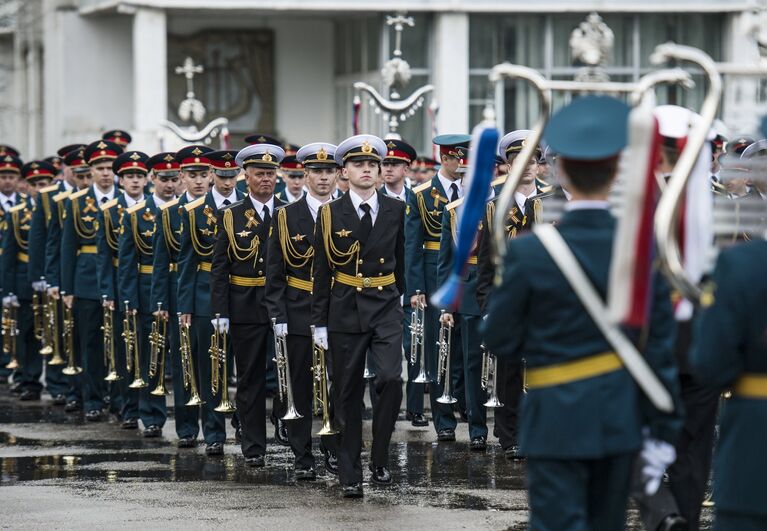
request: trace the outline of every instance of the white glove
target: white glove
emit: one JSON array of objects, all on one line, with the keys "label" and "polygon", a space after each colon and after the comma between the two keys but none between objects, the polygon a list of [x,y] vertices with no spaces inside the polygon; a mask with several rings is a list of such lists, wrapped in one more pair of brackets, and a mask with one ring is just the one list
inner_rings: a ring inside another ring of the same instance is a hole
[{"label": "white glove", "polygon": [[276,323],[274,326],[274,334],[278,337],[284,337],[286,336],[288,332],[288,328],[286,323]]},{"label": "white glove", "polygon": [[641,478],[644,485],[645,494],[649,496],[655,494],[658,490],[664,474],[668,466],[672,464],[676,459],[676,452],[674,446],[664,441],[650,438],[645,438],[643,442],[643,447],[640,453],[640,457],[642,461]]},{"label": "white glove", "polygon": [[48,287],[46,281],[42,280],[37,281],[31,283],[32,287],[35,292],[42,292],[46,291],[47,287]]},{"label": "white glove", "polygon": [[327,327],[316,327],[315,329],[313,338],[316,345],[326,350],[329,348]]},{"label": "white glove", "polygon": [[228,318],[222,317],[218,319],[212,319],[211,322],[214,328],[218,330],[219,333],[228,333],[230,323]]},{"label": "white glove", "polygon": [[17,297],[14,295],[10,295],[8,296],[4,296],[2,299],[2,304],[3,308],[17,307],[19,306]]}]

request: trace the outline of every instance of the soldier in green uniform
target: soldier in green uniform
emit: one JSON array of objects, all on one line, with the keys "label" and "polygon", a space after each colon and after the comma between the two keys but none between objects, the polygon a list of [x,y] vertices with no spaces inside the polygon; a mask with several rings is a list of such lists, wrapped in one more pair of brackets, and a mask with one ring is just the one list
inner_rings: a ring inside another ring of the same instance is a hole
[{"label": "soldier in green uniform", "polygon": [[103,319],[101,282],[104,275],[100,270],[97,242],[99,227],[100,206],[114,199],[117,192],[112,172],[112,163],[123,150],[118,145],[101,139],[88,145],[82,153],[90,168],[93,184],[70,195],[64,218],[61,252],[61,291],[65,305],[73,310],[74,322],[80,342],[75,348],[82,360],[82,383],[83,403],[86,421],[100,421],[107,391],[104,380],[106,376],[101,325]]},{"label": "soldier in green uniform", "polygon": [[436,383],[437,359],[436,345],[439,327],[439,310],[428,303],[428,298],[438,289],[437,270],[444,207],[463,196],[460,169],[468,155],[469,135],[442,135],[434,139],[434,143],[440,146],[441,169],[431,180],[414,188],[409,208],[415,214],[406,217],[406,298],[410,300],[411,308],[418,304],[425,306],[425,361],[426,371],[431,380],[429,395],[433,422],[439,441],[454,441],[456,422],[451,406],[435,401],[443,394],[443,385]]},{"label": "soldier in green uniform", "polygon": [[222,162],[225,153],[230,156],[231,167],[219,169],[223,175],[213,175],[214,185],[206,194],[198,184],[204,182],[206,191],[211,177],[211,150],[203,146],[190,146],[178,152],[176,157],[187,184],[187,191],[199,196],[183,206],[183,226],[179,259],[178,310],[181,314],[181,325],[191,326],[193,361],[201,398],[205,402],[200,408],[207,456],[222,455],[226,436],[224,415],[213,410],[219,405],[220,397],[213,396],[211,389],[211,367],[209,351],[213,330],[211,310],[211,291],[210,276],[217,225],[217,211],[238,201],[243,197],[235,188],[238,171],[234,159],[235,152],[221,152]]},{"label": "soldier in green uniform", "polygon": [[[517,362],[526,358],[528,392],[523,399],[519,432],[520,452],[527,457],[527,477],[532,529],[588,529],[613,530],[624,529],[633,465],[641,448],[646,490],[657,489],[665,467],[673,460],[673,444],[681,427],[681,417],[656,410],[641,391],[545,247],[539,235],[526,235],[509,242],[502,278],[490,301],[484,330],[486,346],[496,355]],[[600,297],[605,298],[616,222],[608,210],[607,196],[617,173],[618,157],[627,140],[628,106],[608,96],[583,96],[555,113],[545,130],[546,142],[559,154],[558,169],[573,197],[556,229]],[[660,275],[654,274],[649,323],[641,350],[651,374],[668,390],[679,412],[679,392],[673,350],[675,329],[668,289]]]},{"label": "soldier in green uniform", "polygon": [[150,309],[167,322],[168,356],[165,364],[170,366],[172,375],[175,427],[179,439],[177,445],[181,448],[192,448],[196,445],[199,428],[199,406],[186,406],[191,397],[190,390],[184,388],[183,370],[179,350],[179,334],[177,310],[178,272],[178,259],[181,235],[183,229],[181,212],[183,205],[196,198],[194,180],[190,181],[190,189],[182,193],[180,197],[174,198],[175,191],[179,188],[180,175],[179,164],[175,158],[175,153],[164,152],[153,156],[147,162],[147,167],[153,172],[155,187],[153,200],[157,208],[153,241]]},{"label": "soldier in green uniform", "polygon": [[[21,400],[39,400],[42,387],[40,380],[42,373],[42,357],[40,353],[41,346],[35,335],[33,324],[32,293],[31,285],[28,281],[27,269],[29,260],[29,236],[32,217],[35,207],[34,198],[28,196],[8,211],[2,241],[2,274],[3,308],[15,306],[17,313],[16,357],[20,364]],[[32,161],[22,167],[21,174],[36,195],[36,187],[42,187],[51,181],[56,172],[52,164],[44,161]]]}]

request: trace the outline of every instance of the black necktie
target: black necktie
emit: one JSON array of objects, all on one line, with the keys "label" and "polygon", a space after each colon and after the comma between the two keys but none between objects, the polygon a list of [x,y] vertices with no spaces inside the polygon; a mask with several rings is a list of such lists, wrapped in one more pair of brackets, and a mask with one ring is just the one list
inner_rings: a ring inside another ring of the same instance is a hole
[{"label": "black necktie", "polygon": [[450,197],[450,201],[451,203],[455,201],[459,198],[458,193],[458,187],[456,183],[452,183],[450,187],[451,193]]},{"label": "black necktie", "polygon": [[222,206],[227,206],[231,204],[231,201],[227,200],[229,199],[224,199],[223,203],[222,201]]},{"label": "black necktie", "polygon": [[358,233],[358,240],[365,244],[372,229],[372,223],[371,206],[366,203],[362,203],[359,208],[364,212],[363,217],[362,215]]},{"label": "black necktie", "polygon": [[103,204],[107,202],[108,200],[109,199],[105,196],[103,196],[100,201]]},{"label": "black necktie", "polygon": [[265,205],[263,209],[263,220],[266,225],[270,225],[271,219],[270,212],[268,206]]},{"label": "black necktie", "polygon": [[14,205],[13,201],[9,199],[9,200],[6,201],[6,205],[8,209],[9,209],[14,206]]}]

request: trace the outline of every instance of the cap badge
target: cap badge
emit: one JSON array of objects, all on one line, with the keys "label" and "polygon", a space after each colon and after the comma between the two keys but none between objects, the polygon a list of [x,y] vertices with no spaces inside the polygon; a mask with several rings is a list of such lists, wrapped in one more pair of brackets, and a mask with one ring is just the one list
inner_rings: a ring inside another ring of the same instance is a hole
[{"label": "cap badge", "polygon": [[463,157],[464,156],[464,152],[459,148],[456,149],[456,153],[459,157]]},{"label": "cap badge", "polygon": [[197,147],[195,147],[195,149],[191,151],[192,154],[196,156],[198,156],[202,154],[202,151]]},{"label": "cap badge", "polygon": [[167,169],[171,169],[172,167],[172,165],[169,161],[167,164],[166,162],[166,167]]},{"label": "cap badge", "polygon": [[108,145],[103,142],[104,141],[100,141],[96,146],[98,149],[102,150],[106,148],[107,146]]},{"label": "cap badge", "polygon": [[387,147],[390,149],[394,149],[396,146],[396,144],[391,141],[387,144]]},{"label": "cap badge", "polygon": [[372,153],[373,149],[371,145],[368,141],[364,141],[361,147],[361,151],[366,154],[368,154]]},{"label": "cap badge", "polygon": [[258,142],[266,142],[266,138],[263,136],[259,136],[257,139]]},{"label": "cap badge", "polygon": [[322,161],[323,161],[327,160],[328,156],[328,155],[324,148],[322,148],[318,151],[317,156],[317,160]]},{"label": "cap badge", "polygon": [[168,154],[163,157],[163,160],[167,162],[171,162],[174,160],[174,156],[170,154]]},{"label": "cap badge", "polygon": [[140,156],[137,152],[133,152],[129,158],[135,161],[139,160],[141,158]]},{"label": "cap badge", "polygon": [[262,160],[265,162],[271,162],[273,159],[271,155],[267,152],[262,156]]},{"label": "cap badge", "polygon": [[39,167],[39,164],[35,162],[34,162],[29,166],[34,169],[35,169]]},{"label": "cap badge", "polygon": [[231,167],[231,162],[227,161],[226,163],[225,161],[225,167]]},{"label": "cap badge", "polygon": [[230,160],[233,158],[234,158],[231,153],[227,152],[221,157],[225,160]]}]

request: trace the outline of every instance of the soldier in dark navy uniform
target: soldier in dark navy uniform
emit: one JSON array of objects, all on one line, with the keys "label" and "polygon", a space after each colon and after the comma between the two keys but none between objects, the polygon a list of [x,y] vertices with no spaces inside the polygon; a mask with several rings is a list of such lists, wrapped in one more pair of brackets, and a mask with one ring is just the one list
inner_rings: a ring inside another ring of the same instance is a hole
[{"label": "soldier in dark navy uniform", "polygon": [[402,325],[403,312],[400,297],[404,292],[404,219],[406,204],[375,191],[381,161],[387,150],[382,139],[371,135],[356,135],[338,145],[335,157],[350,182],[349,193],[321,208],[315,232],[312,322],[315,326],[315,341],[325,348],[330,348],[333,367],[335,418],[341,431],[338,452],[340,482],[344,497],[362,497],[362,401],[365,385],[363,375],[367,352],[376,371],[375,385],[378,398],[373,409],[373,440],[369,465],[374,483],[389,484],[392,480],[388,467],[389,444],[401,403]]},{"label": "soldier in dark navy uniform", "polygon": [[271,223],[275,208],[283,204],[274,194],[276,171],[284,154],[283,149],[267,142],[249,146],[238,152],[232,166],[245,169],[249,195],[223,208],[218,214],[218,231],[212,252],[211,289],[211,315],[220,314],[220,319],[213,321],[213,326],[230,334],[237,372],[237,386],[236,403],[241,429],[241,448],[247,464],[251,466],[264,466],[266,450],[266,381],[267,351],[271,327],[264,299],[267,267],[266,260]]}]

